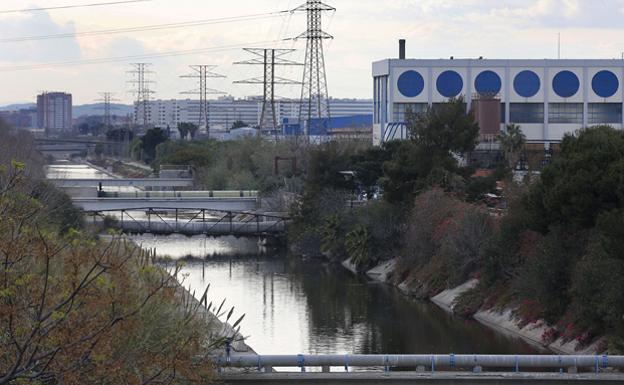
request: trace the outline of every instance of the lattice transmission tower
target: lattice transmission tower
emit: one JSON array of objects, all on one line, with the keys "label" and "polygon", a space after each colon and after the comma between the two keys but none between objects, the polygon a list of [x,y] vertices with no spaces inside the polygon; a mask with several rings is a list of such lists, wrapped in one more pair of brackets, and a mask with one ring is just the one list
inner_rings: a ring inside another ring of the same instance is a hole
[{"label": "lattice transmission tower", "polygon": [[200,101],[200,111],[198,125],[200,129],[205,122],[205,127],[208,137],[210,137],[210,127],[209,122],[210,108],[208,100],[208,95],[224,94],[226,93],[207,87],[208,78],[225,78],[225,76],[211,71],[218,67],[214,65],[191,65],[190,68],[195,72],[191,74],[181,76],[181,78],[191,78],[198,79],[199,88],[193,90],[182,92],[182,94],[199,95]]},{"label": "lattice transmission tower", "polygon": [[112,126],[112,110],[117,108],[112,106],[112,102],[119,101],[121,100],[113,98],[114,93],[110,92],[103,92],[99,93],[101,98],[95,101],[103,103],[103,107],[97,107],[104,110],[104,123],[107,130]]},{"label": "lattice transmission tower", "polygon": [[263,84],[263,99],[259,124],[259,129],[270,131],[277,135],[279,131],[279,125],[275,97],[275,84],[288,85],[296,85],[301,83],[296,81],[284,78],[276,75],[276,66],[297,66],[302,64],[285,58],[284,56],[295,51],[294,49],[254,48],[244,48],[244,50],[255,56],[253,59],[233,63],[235,64],[252,65],[262,65],[264,69],[263,77],[259,77],[233,82],[236,84]]},{"label": "lattice transmission tower", "polygon": [[306,39],[307,41],[300,106],[299,120],[307,135],[309,135],[309,128],[310,120],[315,116],[321,119],[326,118],[328,122],[331,117],[323,45],[323,41],[329,39],[333,39],[333,36],[327,33],[322,30],[322,13],[328,11],[335,11],[335,8],[326,4],[319,0],[307,0],[306,3],[294,9],[293,12],[302,11],[307,11],[307,30],[294,39]]},{"label": "lattice transmission tower", "polygon": [[142,128],[146,130],[149,125],[149,112],[150,108],[149,104],[151,96],[155,92],[150,89],[150,85],[155,82],[148,79],[149,75],[155,73],[149,70],[151,63],[132,63],[133,70],[128,72],[133,75],[133,79],[128,82],[134,85],[134,90],[130,91],[136,96],[136,101],[134,121],[135,125],[139,126],[139,113],[142,113]]}]

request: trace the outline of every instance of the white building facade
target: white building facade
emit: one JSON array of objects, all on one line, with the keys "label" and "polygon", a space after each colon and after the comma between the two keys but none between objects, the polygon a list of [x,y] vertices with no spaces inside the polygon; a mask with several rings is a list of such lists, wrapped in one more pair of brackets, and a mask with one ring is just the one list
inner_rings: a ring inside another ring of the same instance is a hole
[{"label": "white building facade", "polygon": [[[208,101],[208,119],[211,130],[224,131],[230,130],[234,122],[240,121],[249,126],[255,126],[259,124],[262,108],[262,98],[254,97],[239,99],[227,96]],[[173,99],[169,100],[154,100],[149,102],[147,110],[149,125],[164,128],[168,127],[175,129],[179,123],[199,123],[200,117],[200,101],[193,99]],[[331,112],[333,117],[339,117],[368,114],[373,114],[373,101],[358,99],[330,99]],[[276,100],[276,115],[281,123],[285,118],[292,119],[299,119],[299,100]],[[138,122],[143,122],[143,108],[134,107]]]},{"label": "white building facade", "polygon": [[416,113],[424,111],[427,107],[446,102],[451,98],[464,96],[469,111],[474,97],[478,95],[493,95],[501,101],[501,129],[512,123],[518,124],[530,142],[549,144],[561,141],[564,135],[592,125],[607,124],[619,129],[624,128],[624,60],[495,60],[473,59],[423,60],[419,59],[388,59],[373,63],[374,102],[373,139],[376,144],[406,137],[405,112],[409,109]]}]

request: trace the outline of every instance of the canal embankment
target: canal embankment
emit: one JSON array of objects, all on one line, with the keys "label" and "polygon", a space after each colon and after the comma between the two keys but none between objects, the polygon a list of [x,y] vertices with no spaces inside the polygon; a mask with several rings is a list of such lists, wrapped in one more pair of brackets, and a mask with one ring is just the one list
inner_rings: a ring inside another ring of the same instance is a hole
[{"label": "canal embankment", "polygon": [[[602,339],[598,339],[588,346],[583,346],[576,339],[566,340],[560,337],[553,341],[547,342],[545,338],[551,328],[546,321],[540,319],[529,323],[523,323],[516,313],[516,309],[512,306],[507,306],[500,309],[488,309],[482,308],[472,315],[473,319],[485,326],[502,334],[515,338],[519,338],[540,349],[566,355],[584,355],[601,354]],[[457,315],[456,309],[457,301],[461,295],[475,288],[480,282],[476,279],[472,279],[458,286],[444,290],[435,295],[428,298],[429,301],[450,314]],[[408,281],[396,282],[393,278],[394,269],[397,264],[397,258],[389,261],[385,261],[366,271],[365,275],[372,280],[394,286],[405,295],[412,296]],[[348,270],[354,274],[359,274],[355,265],[348,259],[341,263]]]}]

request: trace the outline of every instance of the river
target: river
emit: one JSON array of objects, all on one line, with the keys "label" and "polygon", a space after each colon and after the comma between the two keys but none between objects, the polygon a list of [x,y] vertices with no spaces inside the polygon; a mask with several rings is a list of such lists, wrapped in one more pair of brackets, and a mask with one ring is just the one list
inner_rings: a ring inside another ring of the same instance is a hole
[{"label": "river", "polygon": [[[521,340],[499,334],[473,321],[450,316],[431,303],[411,300],[392,287],[355,276],[341,267],[318,260],[305,260],[298,257],[290,257],[279,251],[268,251],[259,246],[256,239],[226,237],[218,238],[144,235],[133,237],[134,241],[146,248],[155,249],[158,256],[185,261],[182,273],[185,286],[201,295],[206,286],[210,284],[209,300],[219,304],[225,298],[229,306],[234,306],[236,315],[247,314],[241,325],[241,332],[249,345],[260,354],[424,354],[430,353],[521,354],[534,354],[536,350]],[[66,177],[77,171],[82,177],[97,170],[90,169],[55,166],[53,171]]]}]

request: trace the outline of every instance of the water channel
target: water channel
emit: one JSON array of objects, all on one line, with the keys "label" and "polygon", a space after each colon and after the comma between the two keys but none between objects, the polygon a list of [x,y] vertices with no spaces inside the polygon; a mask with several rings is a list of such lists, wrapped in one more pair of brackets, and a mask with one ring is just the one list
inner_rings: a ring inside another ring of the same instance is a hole
[{"label": "water channel", "polygon": [[[210,300],[218,303],[225,298],[230,306],[234,306],[237,314],[246,313],[241,329],[251,347],[261,354],[425,354],[430,353],[529,354],[538,353],[535,349],[521,340],[499,334],[473,321],[452,317],[431,303],[415,301],[407,298],[391,287],[355,276],[341,267],[317,260],[309,260],[286,256],[282,251],[266,250],[259,246],[256,239],[225,237],[219,238],[141,235],[132,237],[136,243],[156,251],[159,256],[177,260],[185,259],[183,271],[184,285],[200,293],[210,283]],[[66,177],[81,177],[98,171],[91,169],[55,166],[54,171]]]}]

